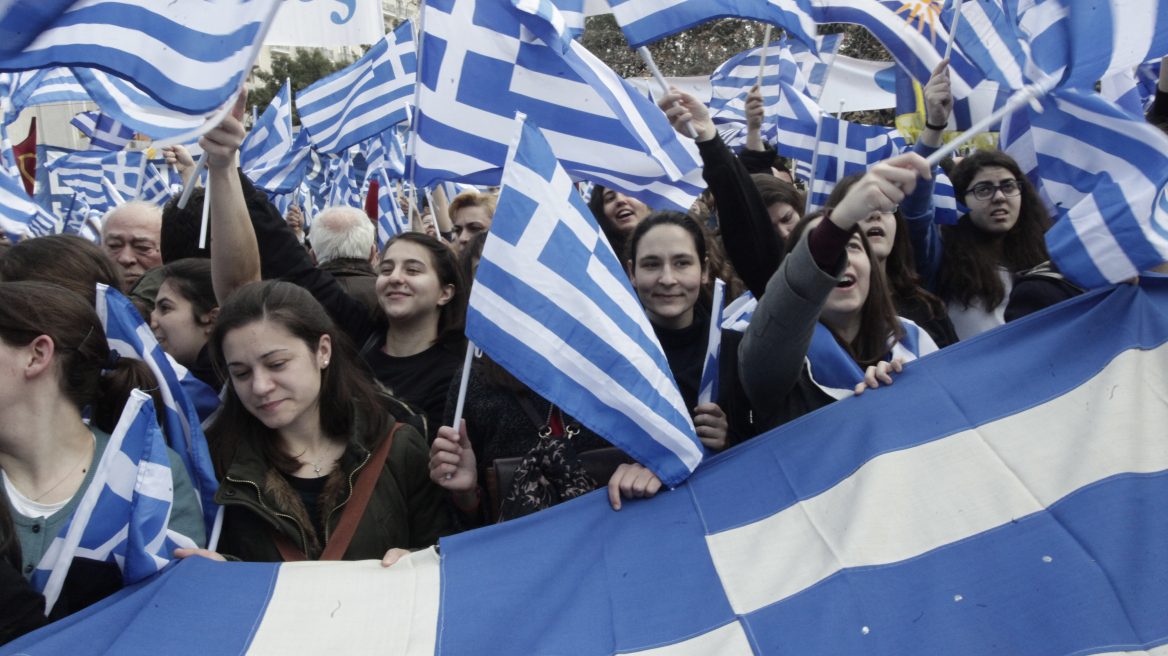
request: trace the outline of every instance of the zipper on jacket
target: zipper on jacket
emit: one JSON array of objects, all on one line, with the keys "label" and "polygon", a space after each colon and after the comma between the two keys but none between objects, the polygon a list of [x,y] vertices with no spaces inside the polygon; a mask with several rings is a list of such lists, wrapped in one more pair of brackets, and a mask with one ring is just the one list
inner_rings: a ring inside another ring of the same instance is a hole
[{"label": "zipper on jacket", "polygon": [[333,513],[339,508],[343,507],[351,498],[354,491],[353,478],[369,461],[372,454],[368,453],[363,462],[350,473],[349,479],[349,494],[345,501],[334,508],[330,510],[323,525],[324,531],[324,545],[327,545],[329,538],[329,522]]},{"label": "zipper on jacket", "polygon": [[262,492],[257,484],[253,482],[235,479],[228,477],[224,477],[229,481],[234,483],[251,485],[257,490],[257,497],[262,507],[276,515],[291,520],[297,527],[300,533],[302,540],[302,548],[307,558],[307,540],[305,531],[299,521],[293,516],[278,512],[267,506],[262,497]]}]

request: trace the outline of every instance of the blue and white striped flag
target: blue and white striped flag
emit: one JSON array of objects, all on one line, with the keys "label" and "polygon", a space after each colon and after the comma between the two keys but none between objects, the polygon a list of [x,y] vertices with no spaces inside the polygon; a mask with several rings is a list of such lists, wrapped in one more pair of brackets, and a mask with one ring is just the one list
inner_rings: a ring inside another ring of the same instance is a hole
[{"label": "blue and white striped flag", "polygon": [[670,488],[681,483],[701,461],[703,450],[661,347],[616,255],[539,129],[519,115],[503,176],[503,188],[473,285],[466,323],[467,337],[529,387],[655,472]]},{"label": "blue and white striped flag", "polygon": [[[113,74],[97,69],[73,68],[74,76],[102,111],[124,125],[155,140],[189,141],[213,127],[207,120],[215,114],[215,110],[199,114],[191,114],[166,107],[133,84]],[[196,158],[196,152],[188,147]]]},{"label": "blue and white striped flag", "polygon": [[[1012,90],[1021,89],[1025,82],[1025,71],[1028,60],[1024,39],[1017,26],[1017,18],[1013,8],[1014,0],[980,0],[961,4],[961,14],[955,39],[955,47],[988,78]],[[940,14],[940,22],[948,34],[954,19],[954,3],[950,2]]]},{"label": "blue and white striped flag", "polygon": [[812,0],[754,0],[746,1],[724,0],[682,0],[674,2],[662,2],[654,0],[609,0],[612,12],[630,46],[634,49],[700,24],[721,18],[733,17],[769,23],[781,28],[813,49],[818,45],[816,20],[812,16]]},{"label": "blue and white striped flag", "polygon": [[252,64],[278,6],[278,0],[171,2],[164,0],[80,0],[66,9],[62,6],[46,7],[46,28],[18,53],[0,55],[0,70],[20,70],[67,66],[98,68],[112,72],[133,83],[168,108],[196,115],[216,110],[225,103],[251,73]]},{"label": "blue and white striped flag", "polygon": [[933,197],[934,207],[934,223],[944,225],[956,225],[961,217],[969,211],[964,205],[957,201],[954,188],[951,181],[945,172],[938,167],[934,173],[934,193]]},{"label": "blue and white striped flag", "polygon": [[130,357],[144,361],[150,368],[159,383],[164,404],[163,425],[168,446],[179,455],[190,477],[202,509],[209,549],[215,550],[222,518],[222,508],[213,502],[213,498],[218,486],[201,422],[219,403],[217,392],[197,379],[162,350],[153,334],[131,302],[119,292],[99,283],[97,287],[96,311],[105,330],[109,346],[123,357]]},{"label": "blue and white striped flag", "polygon": [[194,540],[169,528],[173,497],[173,481],[166,444],[158,425],[153,401],[145,392],[135,389],[131,393],[122,414],[96,467],[89,487],[29,578],[32,585],[45,596],[46,616],[57,601],[74,558],[116,563],[121,570],[125,584],[130,585],[158,572],[172,560],[175,548],[199,548]]},{"label": "blue and white striped flag", "polygon": [[[139,196],[140,200],[160,205],[165,204],[176,192],[181,194],[181,181],[176,185],[172,179],[177,173],[165,166],[165,160],[159,161],[148,161],[144,173],[144,181]],[[159,164],[167,171],[166,177],[158,170]]]},{"label": "blue and white striped flag", "polygon": [[364,203],[359,191],[360,187],[354,177],[353,155],[347,150],[343,154],[330,158],[325,180],[322,186],[322,194],[326,199],[326,207],[341,206],[349,206],[363,209]]},{"label": "blue and white striped flag", "polygon": [[271,195],[279,195],[286,194],[299,187],[309,174],[309,169],[315,158],[307,132],[301,129],[288,149],[279,159],[262,168],[255,168],[247,174],[255,186]]},{"label": "blue and white striped flag", "polygon": [[378,181],[378,208],[377,237],[378,251],[382,250],[389,239],[410,230],[409,219],[402,213],[390,178],[385,169],[377,169],[369,177]]},{"label": "blue and white striped flag", "polygon": [[1142,119],[1145,113],[1144,102],[1134,69],[1124,69],[1102,78],[1099,82],[1102,97],[1130,113],[1136,119]]},{"label": "blue and white striped flag", "polygon": [[139,168],[146,153],[142,151],[78,151],[61,157],[47,165],[48,170],[62,182],[81,194],[91,208],[103,213],[127,200],[133,199],[138,186]]},{"label": "blue and white striped flag", "polygon": [[547,46],[535,36],[547,20],[511,6],[509,0],[438,0],[425,5],[418,116],[410,145],[415,163],[414,182],[420,187],[429,187],[439,181],[456,181],[479,185],[499,185],[515,110],[522,111],[538,124],[571,175],[617,189],[655,209],[687,210],[704,187],[698,151],[690,139],[680,140],[659,109],[574,40],[568,43],[566,52]]},{"label": "blue and white striped flag", "polygon": [[254,123],[240,148],[240,162],[243,172],[251,179],[255,180],[282,162],[288,154],[294,142],[291,112],[290,78],[272,100],[260,119]]},{"label": "blue and white striped flag", "polygon": [[417,61],[412,20],[405,20],[352,65],[317,82],[295,95],[302,128],[308,131],[317,150],[323,153],[336,153],[385,131],[408,118],[407,103],[413,99],[417,68]]},{"label": "blue and white striped flag", "polygon": [[[1036,0],[1025,3],[1026,7],[1019,17],[1019,25],[1029,38],[1030,57],[1040,70],[1058,80],[1059,85],[1093,91],[1096,82],[1122,70],[1130,69],[1168,54],[1168,3],[1161,0],[1144,0],[1137,2],[1122,0]],[[1032,70],[1027,75],[1037,77]]]},{"label": "blue and white striped flag", "polygon": [[[941,0],[924,0],[907,4],[894,0],[815,0],[812,14],[819,23],[852,23],[864,26],[884,45],[902,67],[923,86],[930,79],[932,71],[944,57],[950,35],[938,17],[944,4]],[[955,45],[950,66],[951,88],[956,102],[964,99],[987,77],[976,65],[968,60],[959,47]]]},{"label": "blue and white striped flag", "polygon": [[785,34],[783,41],[791,56],[797,64],[806,84],[806,93],[816,101],[820,101],[836,56],[842,44],[846,34],[842,33],[821,36],[817,55],[813,52],[801,41],[787,39]]},{"label": "blue and white striped flag", "polygon": [[[896,129],[858,124],[837,119],[825,114],[820,119],[823,123],[818,149],[819,155],[814,180],[810,187],[812,209],[822,208],[839,180],[856,173],[863,173],[876,164],[900,153],[905,147],[904,141]],[[795,175],[804,181],[811,182],[810,164],[815,146],[815,123],[786,121],[784,116],[778,123],[780,155],[799,160]],[[791,92],[784,89],[784,99]]]},{"label": "blue and white striped flag", "polygon": [[697,401],[699,405],[717,401],[719,388],[719,370],[721,339],[721,327],[723,319],[723,309],[726,285],[722,279],[716,279],[714,288],[710,326],[707,342],[706,353]]},{"label": "blue and white striped flag", "polygon": [[28,107],[57,102],[82,102],[91,100],[90,95],[80,83],[70,69],[62,67],[33,71],[26,71],[20,75],[33,74],[27,85],[22,86],[12,97],[13,106],[17,113]]},{"label": "blue and white striped flag", "polygon": [[1046,236],[1048,251],[1061,272],[1081,287],[1094,288],[1125,280],[1168,260],[1168,136],[1142,120],[1137,119],[1095,94],[1061,88],[1041,100],[1043,112],[1029,111],[1030,132],[1043,189],[1062,215]]},{"label": "blue and white striped flag", "polygon": [[97,243],[101,240],[90,224],[91,218],[99,221],[101,216],[98,212],[91,210],[81,194],[74,193],[70,204],[65,214],[61,230],[61,234],[75,234],[86,238]]},{"label": "blue and white striped flag", "polygon": [[116,151],[123,150],[135,137],[135,131],[100,111],[94,111],[78,114],[70,123],[77,128],[91,140],[89,150]]},{"label": "blue and white striped flag", "polygon": [[56,173],[50,170],[49,165],[61,157],[77,151],[69,149],[55,147],[44,144],[37,144],[37,161],[33,200],[40,206],[50,210],[53,214],[59,217],[64,217],[73,201],[75,194],[74,190],[64,182],[60,180]]},{"label": "blue and white striped flag", "polygon": [[38,237],[53,233],[58,222],[57,218],[29,198],[21,180],[0,170],[0,229],[14,242],[30,237]]},{"label": "blue and white striped flag", "polygon": [[741,332],[745,332],[754,311],[757,307],[757,301],[751,292],[748,291],[724,308],[721,328]]},{"label": "blue and white striped flag", "polygon": [[452,654],[612,656],[775,656],[786,654],[933,656],[937,654],[1162,655],[1168,630],[1168,522],[1168,454],[1162,435],[1168,416],[1161,392],[1168,384],[1168,280],[1145,277],[1138,286],[1122,285],[1078,297],[905,366],[892,385],[837,403],[753,439],[707,462],[677,489],[611,509],[604,489],[524,519],[443,538],[439,548],[412,553],[387,570],[369,562],[297,563],[217,563],[190,557],[146,583],[7,645],[7,653],[67,656],[122,654],[237,654],[325,653],[354,639],[354,626],[378,626],[400,656]]}]

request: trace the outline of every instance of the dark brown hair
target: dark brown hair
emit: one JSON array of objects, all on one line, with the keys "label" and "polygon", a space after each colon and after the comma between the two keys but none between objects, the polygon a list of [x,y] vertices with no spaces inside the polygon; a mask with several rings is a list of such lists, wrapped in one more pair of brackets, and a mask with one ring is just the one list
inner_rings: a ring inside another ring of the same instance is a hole
[{"label": "dark brown hair", "polygon": [[198,247],[202,221],[204,194],[204,187],[197,185],[192,192],[185,207],[180,209],[177,205],[182,196],[176,195],[166,202],[162,209],[159,248],[163,263],[167,264],[188,258],[210,258],[210,249],[211,237],[209,224],[206,246],[202,248]]},{"label": "dark brown hair", "polygon": [[204,323],[201,318],[219,306],[213,287],[210,260],[201,258],[185,258],[166,265],[161,270],[161,282],[167,282],[185,299],[191,303],[193,319],[197,325],[202,326],[212,322]]},{"label": "dark brown hair", "polygon": [[599,184],[594,184],[588,203],[589,208],[614,251],[620,258],[626,253],[626,238],[609,220],[605,214],[604,207],[604,195],[607,189]]},{"label": "dark brown hair", "polygon": [[[940,298],[924,289],[925,280],[917,272],[912,245],[906,219],[898,206],[895,212],[895,233],[892,247],[885,264],[884,272],[894,303],[898,299],[906,303],[914,300],[916,305],[925,308],[928,313],[927,321],[939,319],[946,316],[946,308]],[[827,199],[825,207],[836,207],[843,199],[849,190],[864,174],[860,173],[847,176],[838,182]]]},{"label": "dark brown hair", "polygon": [[999,265],[1014,273],[1031,268],[1049,259],[1044,236],[1051,224],[1049,215],[1038,193],[1012,158],[1004,153],[996,151],[978,151],[965,158],[954,168],[951,178],[957,199],[964,200],[973,179],[981,169],[995,166],[1009,170],[1021,187],[1021,203],[1017,222],[1004,236],[990,235],[975,227],[968,215],[962,216],[956,226],[943,226],[941,230],[944,252],[944,257],[937,275],[936,288],[939,295],[946,300],[959,301],[967,307],[980,298],[987,310],[995,308],[1005,300],[1006,291],[998,270]]},{"label": "dark brown hair", "polygon": [[763,200],[764,204],[768,207],[773,204],[781,202],[791,206],[799,217],[802,218],[806,201],[804,195],[792,184],[776,177],[770,173],[758,173],[750,175]]},{"label": "dark brown hair", "polygon": [[0,259],[0,279],[11,282],[22,281],[38,281],[56,284],[82,296],[93,308],[96,300],[96,283],[102,283],[121,292],[124,282],[120,266],[100,247],[87,239],[74,235],[59,234],[23,240],[8,249]]},{"label": "dark brown hair", "polygon": [[470,285],[472,284],[476,273],[475,261],[480,259],[489,233],[484,231],[477,234],[469,240],[458,256],[459,267],[462,271],[464,280]]},{"label": "dark brown hair", "polygon": [[441,286],[450,285],[454,286],[454,296],[440,311],[436,343],[456,349],[464,344],[465,340],[464,332],[466,313],[469,297],[469,281],[465,277],[456,256],[449,246],[435,238],[420,232],[404,232],[393,237],[387,241],[381,252],[383,259],[390,246],[400,242],[406,242],[420,245],[430,252],[432,266]]},{"label": "dark brown hair", "polygon": [[382,395],[360,367],[352,343],[335,325],[325,309],[308,291],[294,284],[280,281],[267,281],[248,284],[234,292],[221,307],[209,344],[214,366],[220,378],[227,381],[228,391],[218,415],[206,431],[217,473],[222,478],[233,460],[237,445],[246,438],[258,439],[267,461],[284,472],[293,473],[301,466],[296,458],[282,451],[276,431],[267,427],[248,410],[239,399],[226,366],[223,343],[227,333],[253,323],[263,321],[276,324],[306,344],[310,352],[315,353],[324,334],[330,337],[332,349],[329,365],[321,371],[321,385],[318,400],[321,432],[328,438],[339,443],[347,442],[356,425],[357,415],[362,416],[365,432],[357,438],[367,448],[373,448],[388,434],[389,416],[381,401]]},{"label": "dark brown hair", "polygon": [[155,378],[146,363],[130,357],[120,357],[112,370],[103,373],[110,355],[106,336],[94,307],[78,294],[56,285],[40,282],[0,282],[0,339],[8,346],[18,348],[26,346],[39,336],[46,335],[53,341],[62,394],[80,411],[92,407],[91,423],[103,431],[112,432],[133,389],[138,388],[151,393],[154,398],[156,412],[162,413],[163,405]]},{"label": "dark brown hair", "polygon": [[[869,261],[870,270],[868,295],[861,309],[860,331],[851,343],[845,342],[830,326],[826,326],[836,340],[862,369],[882,361],[889,351],[889,344],[904,337],[905,333],[896,313],[886,280],[880,269],[866,237],[862,232],[857,232]],[[792,230],[788,240],[788,255],[796,247],[810,222],[822,216],[821,212],[813,212],[800,220]]]}]

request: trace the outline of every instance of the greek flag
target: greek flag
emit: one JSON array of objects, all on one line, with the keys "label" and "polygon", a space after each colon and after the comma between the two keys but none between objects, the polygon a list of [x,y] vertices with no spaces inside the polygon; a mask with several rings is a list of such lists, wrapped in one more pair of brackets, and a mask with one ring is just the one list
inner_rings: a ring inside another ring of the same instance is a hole
[{"label": "greek flag", "polygon": [[285,152],[278,158],[261,167],[256,167],[246,173],[255,186],[271,195],[287,194],[298,188],[308,174],[308,168],[314,159],[308,133],[302,129]]},{"label": "greek flag", "polygon": [[[159,205],[166,203],[176,192],[181,194],[181,179],[176,181],[177,173],[166,167],[165,160],[156,161],[152,160],[147,163],[144,173],[144,182],[139,195],[139,199]],[[167,173],[165,177],[157,168],[156,164],[163,166]]]},{"label": "greek flag", "polygon": [[1130,2],[1123,0],[1038,0],[1026,4],[1018,23],[1028,36],[1031,57],[1039,69],[1059,80],[1060,85],[1092,91],[1096,82],[1122,70],[1130,69],[1168,54],[1168,2],[1157,0]]},{"label": "greek flag", "polygon": [[295,563],[216,563],[193,557],[106,601],[5,646],[8,652],[56,656],[95,656],[116,653],[239,654],[325,653],[353,640],[358,626],[401,656],[453,654],[612,656],[774,656],[780,654],[870,654],[876,656],[930,656],[938,654],[1163,655],[1168,631],[1168,523],[1168,454],[1163,437],[1168,411],[1161,392],[1168,384],[1168,280],[1145,276],[1138,286],[1122,285],[1084,295],[907,365],[893,385],[833,404],[710,459],[677,489],[612,510],[601,490],[524,519],[443,538],[439,547],[411,554],[387,570],[375,562]]},{"label": "greek flag", "polygon": [[719,367],[721,340],[721,329],[726,283],[718,278],[715,282],[712,305],[712,313],[702,376],[699,386],[698,404],[714,402],[718,399],[719,379]]},{"label": "greek flag", "polygon": [[527,385],[652,470],[670,487],[680,484],[701,461],[703,450],[658,340],[628,281],[628,276],[539,129],[519,115],[507,158],[502,191],[472,289],[466,328],[468,338]]},{"label": "greek flag", "polygon": [[439,181],[455,181],[478,185],[499,185],[515,110],[524,112],[538,124],[571,175],[623,191],[653,208],[686,211],[704,187],[699,156],[693,142],[680,140],[660,110],[577,42],[559,43],[564,48],[547,46],[535,36],[553,27],[544,18],[513,7],[507,0],[438,0],[425,4],[420,77],[418,117],[411,145],[415,164],[414,180],[419,187],[429,187]]},{"label": "greek flag", "polygon": [[[214,110],[199,114],[191,114],[168,108],[130,82],[102,70],[81,68],[74,68],[73,73],[75,78],[104,113],[124,125],[155,140],[183,141],[212,129],[213,125],[208,125],[208,119],[215,114]],[[249,3],[267,0],[248,0]]]},{"label": "greek flag", "polygon": [[[70,69],[59,67],[19,73],[22,79],[27,79],[27,83],[20,86],[12,96],[13,108],[16,114],[28,107],[57,102],[76,102],[91,101],[90,96],[74,75]],[[12,120],[16,119],[14,113]]]},{"label": "greek flag", "polygon": [[47,164],[48,171],[83,197],[90,207],[104,213],[128,199],[133,199],[138,186],[139,168],[146,153],[142,151],[78,151],[63,156]]},{"label": "greek flag", "polygon": [[316,149],[322,153],[336,153],[385,131],[408,118],[407,103],[413,99],[417,66],[412,20],[406,20],[372,48],[354,64],[317,82],[295,95],[302,128],[309,133]]},{"label": "greek flag", "polygon": [[101,214],[91,210],[80,194],[74,193],[70,204],[65,214],[61,232],[65,234],[75,234],[89,239],[95,243],[99,241],[98,237],[89,224],[90,219],[100,219]]},{"label": "greek flag", "polygon": [[[817,323],[807,355],[808,368],[813,382],[830,396],[841,399],[854,395],[855,387],[864,381],[864,372],[824,325]],[[938,351],[938,347],[929,335],[910,320],[900,317],[900,322],[906,333],[904,338],[893,343],[884,360],[889,361],[895,358],[901,358],[907,362]]]},{"label": "greek flag", "polygon": [[1099,80],[1100,95],[1107,100],[1127,111],[1137,120],[1144,117],[1144,102],[1134,69],[1124,69]]},{"label": "greek flag", "polygon": [[778,0],[741,2],[730,0],[683,0],[672,2],[661,2],[653,0],[609,0],[612,12],[630,46],[634,49],[700,24],[721,18],[734,17],[768,23],[779,27],[815,50],[818,44],[816,19],[812,18],[813,4],[810,0]]},{"label": "greek flag", "polygon": [[734,330],[740,332],[745,332],[754,311],[757,307],[757,301],[751,292],[748,291],[724,308],[721,329]]},{"label": "greek flag", "polygon": [[354,178],[355,173],[351,153],[347,151],[341,155],[330,158],[325,181],[322,187],[322,193],[327,199],[327,206],[347,206],[363,208],[364,204],[359,192],[360,187]]},{"label": "greek flag", "polygon": [[191,538],[168,528],[173,500],[173,483],[166,446],[157,422],[153,402],[145,392],[134,389],[96,468],[89,487],[73,513],[51,544],[30,577],[32,585],[46,597],[46,616],[57,601],[74,558],[117,563],[122,572],[125,584],[130,585],[156,573],[172,560],[174,548],[198,548]]},{"label": "greek flag", "polygon": [[279,3],[275,0],[223,1],[192,3],[157,0],[79,0],[71,5],[58,1],[45,8],[42,20],[48,19],[43,31],[19,51],[0,56],[0,70],[38,69],[64,65],[103,69],[115,73],[148,93],[165,107],[190,114],[209,113],[224,105],[251,72],[251,67]]},{"label": "greek flag", "polygon": [[291,112],[290,78],[272,100],[260,119],[255,122],[240,148],[240,161],[242,170],[250,178],[258,177],[283,159],[293,144]]},{"label": "greek flag", "polygon": [[[819,156],[813,182],[809,164],[812,160],[816,127],[814,122],[780,120],[778,124],[779,154],[800,161],[795,171],[798,177],[809,183],[812,209],[822,208],[839,180],[854,173],[863,173],[879,162],[898,154],[905,148],[904,140],[895,129],[858,124],[837,119],[825,114],[820,119],[823,123],[818,149]],[[791,92],[784,90],[784,98]]]},{"label": "greek flag", "polygon": [[1168,260],[1168,135],[1092,93],[1060,89],[1041,99],[1043,112],[1029,110],[1030,133],[1043,189],[1059,211],[1059,220],[1046,236],[1048,251],[1062,273],[1081,287],[1094,288],[1125,280]]},{"label": "greek flag", "polygon": [[53,233],[58,222],[57,218],[48,212],[29,197],[20,179],[0,170],[0,228],[14,243],[26,237],[36,237]]},{"label": "greek flag", "polygon": [[970,210],[956,200],[954,188],[951,181],[943,170],[937,167],[933,173],[934,181],[934,193],[933,197],[934,207],[934,223],[944,225],[956,225],[962,215],[966,214]]},{"label": "greek flag", "polygon": [[217,544],[223,509],[213,502],[213,497],[218,487],[205,438],[201,426],[201,416],[210,415],[209,410],[219,406],[217,392],[192,376],[187,370],[165,354],[132,303],[119,292],[99,283],[97,287],[96,311],[104,327],[110,349],[119,351],[120,356],[138,358],[147,364],[160,384],[159,390],[164,400],[163,426],[168,446],[179,455],[190,477],[203,511],[208,548],[213,550]]},{"label": "greek flag", "polygon": [[[1007,0],[981,0],[961,4],[961,14],[955,38],[955,49],[959,49],[968,60],[978,67],[985,77],[995,81],[1009,89],[1018,90],[1025,84],[1024,74],[1028,61],[1024,40],[1017,26],[1017,19],[1011,6],[1004,5]],[[951,31],[954,18],[954,3],[948,3],[940,15],[940,21],[946,31]]]},{"label": "greek flag", "polygon": [[117,151],[123,150],[135,137],[135,131],[123,125],[100,111],[80,113],[69,123],[77,128],[90,139],[90,150]]},{"label": "greek flag", "polygon": [[50,210],[54,214],[60,217],[64,217],[73,201],[75,190],[61,180],[55,172],[49,170],[49,165],[65,155],[75,152],[74,150],[49,146],[45,144],[38,144],[36,151],[37,155],[37,165],[35,175],[34,195],[33,200],[40,206]]},{"label": "greek flag", "polygon": [[370,178],[378,181],[378,208],[377,237],[378,251],[382,250],[389,239],[410,229],[409,219],[402,212],[392,185],[390,177],[385,169],[378,169],[371,174]]}]

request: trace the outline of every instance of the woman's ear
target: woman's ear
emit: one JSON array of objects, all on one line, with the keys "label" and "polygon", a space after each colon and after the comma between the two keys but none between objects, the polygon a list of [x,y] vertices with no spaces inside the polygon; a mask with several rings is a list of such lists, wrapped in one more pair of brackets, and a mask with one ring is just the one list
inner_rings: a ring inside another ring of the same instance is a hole
[{"label": "woman's ear", "polygon": [[52,339],[46,335],[40,335],[32,340],[26,348],[28,358],[23,367],[26,379],[36,378],[51,367],[55,353],[55,345]]},{"label": "woman's ear", "polygon": [[446,285],[442,287],[442,292],[436,304],[440,307],[444,306],[451,301],[455,293],[455,285]]},{"label": "woman's ear", "polygon": [[709,283],[710,277],[710,262],[707,256],[703,261],[702,265],[701,284],[705,285]]},{"label": "woman's ear", "polygon": [[204,331],[204,333],[209,335],[214,328],[220,308],[216,307],[207,313],[199,317],[199,322]]},{"label": "woman's ear", "polygon": [[317,355],[318,367],[322,369],[327,367],[331,359],[332,353],[331,337],[327,334],[323,334],[319,340],[316,355]]}]

